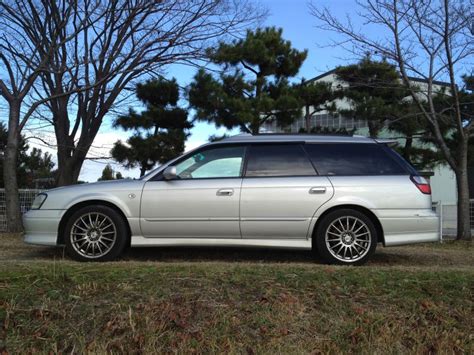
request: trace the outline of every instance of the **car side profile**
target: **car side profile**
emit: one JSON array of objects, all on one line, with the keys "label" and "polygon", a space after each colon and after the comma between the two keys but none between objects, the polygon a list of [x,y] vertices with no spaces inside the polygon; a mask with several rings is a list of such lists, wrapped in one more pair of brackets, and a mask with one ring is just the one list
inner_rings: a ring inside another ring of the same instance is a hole
[{"label": "car side profile", "polygon": [[313,249],[328,263],[360,265],[367,261],[374,252],[378,243],[386,247],[405,244],[437,241],[439,237],[439,223],[437,215],[432,211],[430,186],[406,161],[384,143],[365,137],[303,135],[238,135],[217,142],[206,144],[154,170],[138,180],[122,180],[70,186],[49,190],[38,195],[29,211],[24,214],[25,242],[44,245],[64,245],[70,256],[79,261],[106,261],[118,258],[126,247],[169,246],[237,246],[280,248]]}]

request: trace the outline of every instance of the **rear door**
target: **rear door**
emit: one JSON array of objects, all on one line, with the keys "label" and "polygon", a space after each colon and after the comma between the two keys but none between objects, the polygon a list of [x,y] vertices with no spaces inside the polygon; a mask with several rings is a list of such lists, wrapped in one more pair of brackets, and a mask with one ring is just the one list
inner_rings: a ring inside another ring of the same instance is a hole
[{"label": "rear door", "polygon": [[315,211],[333,196],[333,187],[327,177],[318,176],[306,153],[300,143],[266,143],[264,144],[253,144],[248,148],[246,168],[241,190],[240,213],[240,224],[242,237],[249,239],[303,239],[307,238],[309,226]]}]

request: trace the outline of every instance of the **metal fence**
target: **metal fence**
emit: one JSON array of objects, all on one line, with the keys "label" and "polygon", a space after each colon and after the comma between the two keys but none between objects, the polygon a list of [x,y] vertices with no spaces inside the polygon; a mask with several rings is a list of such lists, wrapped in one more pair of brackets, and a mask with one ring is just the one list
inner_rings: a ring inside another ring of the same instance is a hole
[{"label": "metal fence", "polygon": [[[23,213],[29,210],[34,199],[37,194],[43,190],[31,189],[19,189],[20,207],[22,213]],[[7,230],[6,207],[6,197],[4,189],[0,189],[0,232],[4,232]]]},{"label": "metal fence", "polygon": [[[433,202],[433,210],[436,211],[439,216],[441,216],[440,221],[444,236],[452,236],[456,235],[457,211],[457,206],[454,204],[442,204],[439,202]],[[23,213],[30,209],[32,203],[36,195],[42,191],[37,189],[19,189],[21,213]],[[7,229],[5,191],[4,189],[0,189],[0,232],[5,232]],[[474,199],[472,199],[470,205],[470,217],[471,229],[474,229]]]}]

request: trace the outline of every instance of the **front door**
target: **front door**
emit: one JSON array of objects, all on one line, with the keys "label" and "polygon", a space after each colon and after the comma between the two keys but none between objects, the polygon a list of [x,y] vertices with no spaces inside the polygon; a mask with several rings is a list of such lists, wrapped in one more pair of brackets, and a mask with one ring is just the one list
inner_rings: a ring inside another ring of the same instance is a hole
[{"label": "front door", "polygon": [[177,179],[169,181],[159,178],[154,181],[148,181],[145,185],[142,196],[140,222],[143,236],[154,238],[241,238],[239,223],[239,206],[240,190],[242,181],[241,177],[246,146],[224,144],[203,149],[184,157],[175,164],[177,172]]},{"label": "front door", "polygon": [[241,200],[241,232],[243,238],[254,239],[303,239],[307,237],[311,220],[317,209],[331,198],[333,194],[333,188],[328,178],[324,176],[318,176],[305,152],[300,144],[256,144],[249,147],[247,167],[242,185]]}]

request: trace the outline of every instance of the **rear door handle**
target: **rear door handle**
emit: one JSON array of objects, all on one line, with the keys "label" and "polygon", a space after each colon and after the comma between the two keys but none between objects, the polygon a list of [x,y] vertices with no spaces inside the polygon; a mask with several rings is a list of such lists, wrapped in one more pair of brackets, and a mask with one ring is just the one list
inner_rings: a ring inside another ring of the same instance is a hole
[{"label": "rear door handle", "polygon": [[232,196],[234,192],[234,190],[232,189],[227,188],[223,189],[219,189],[216,194],[218,196]]},{"label": "rear door handle", "polygon": [[309,193],[312,194],[322,194],[326,193],[326,187],[312,187],[311,189],[310,187]]}]

